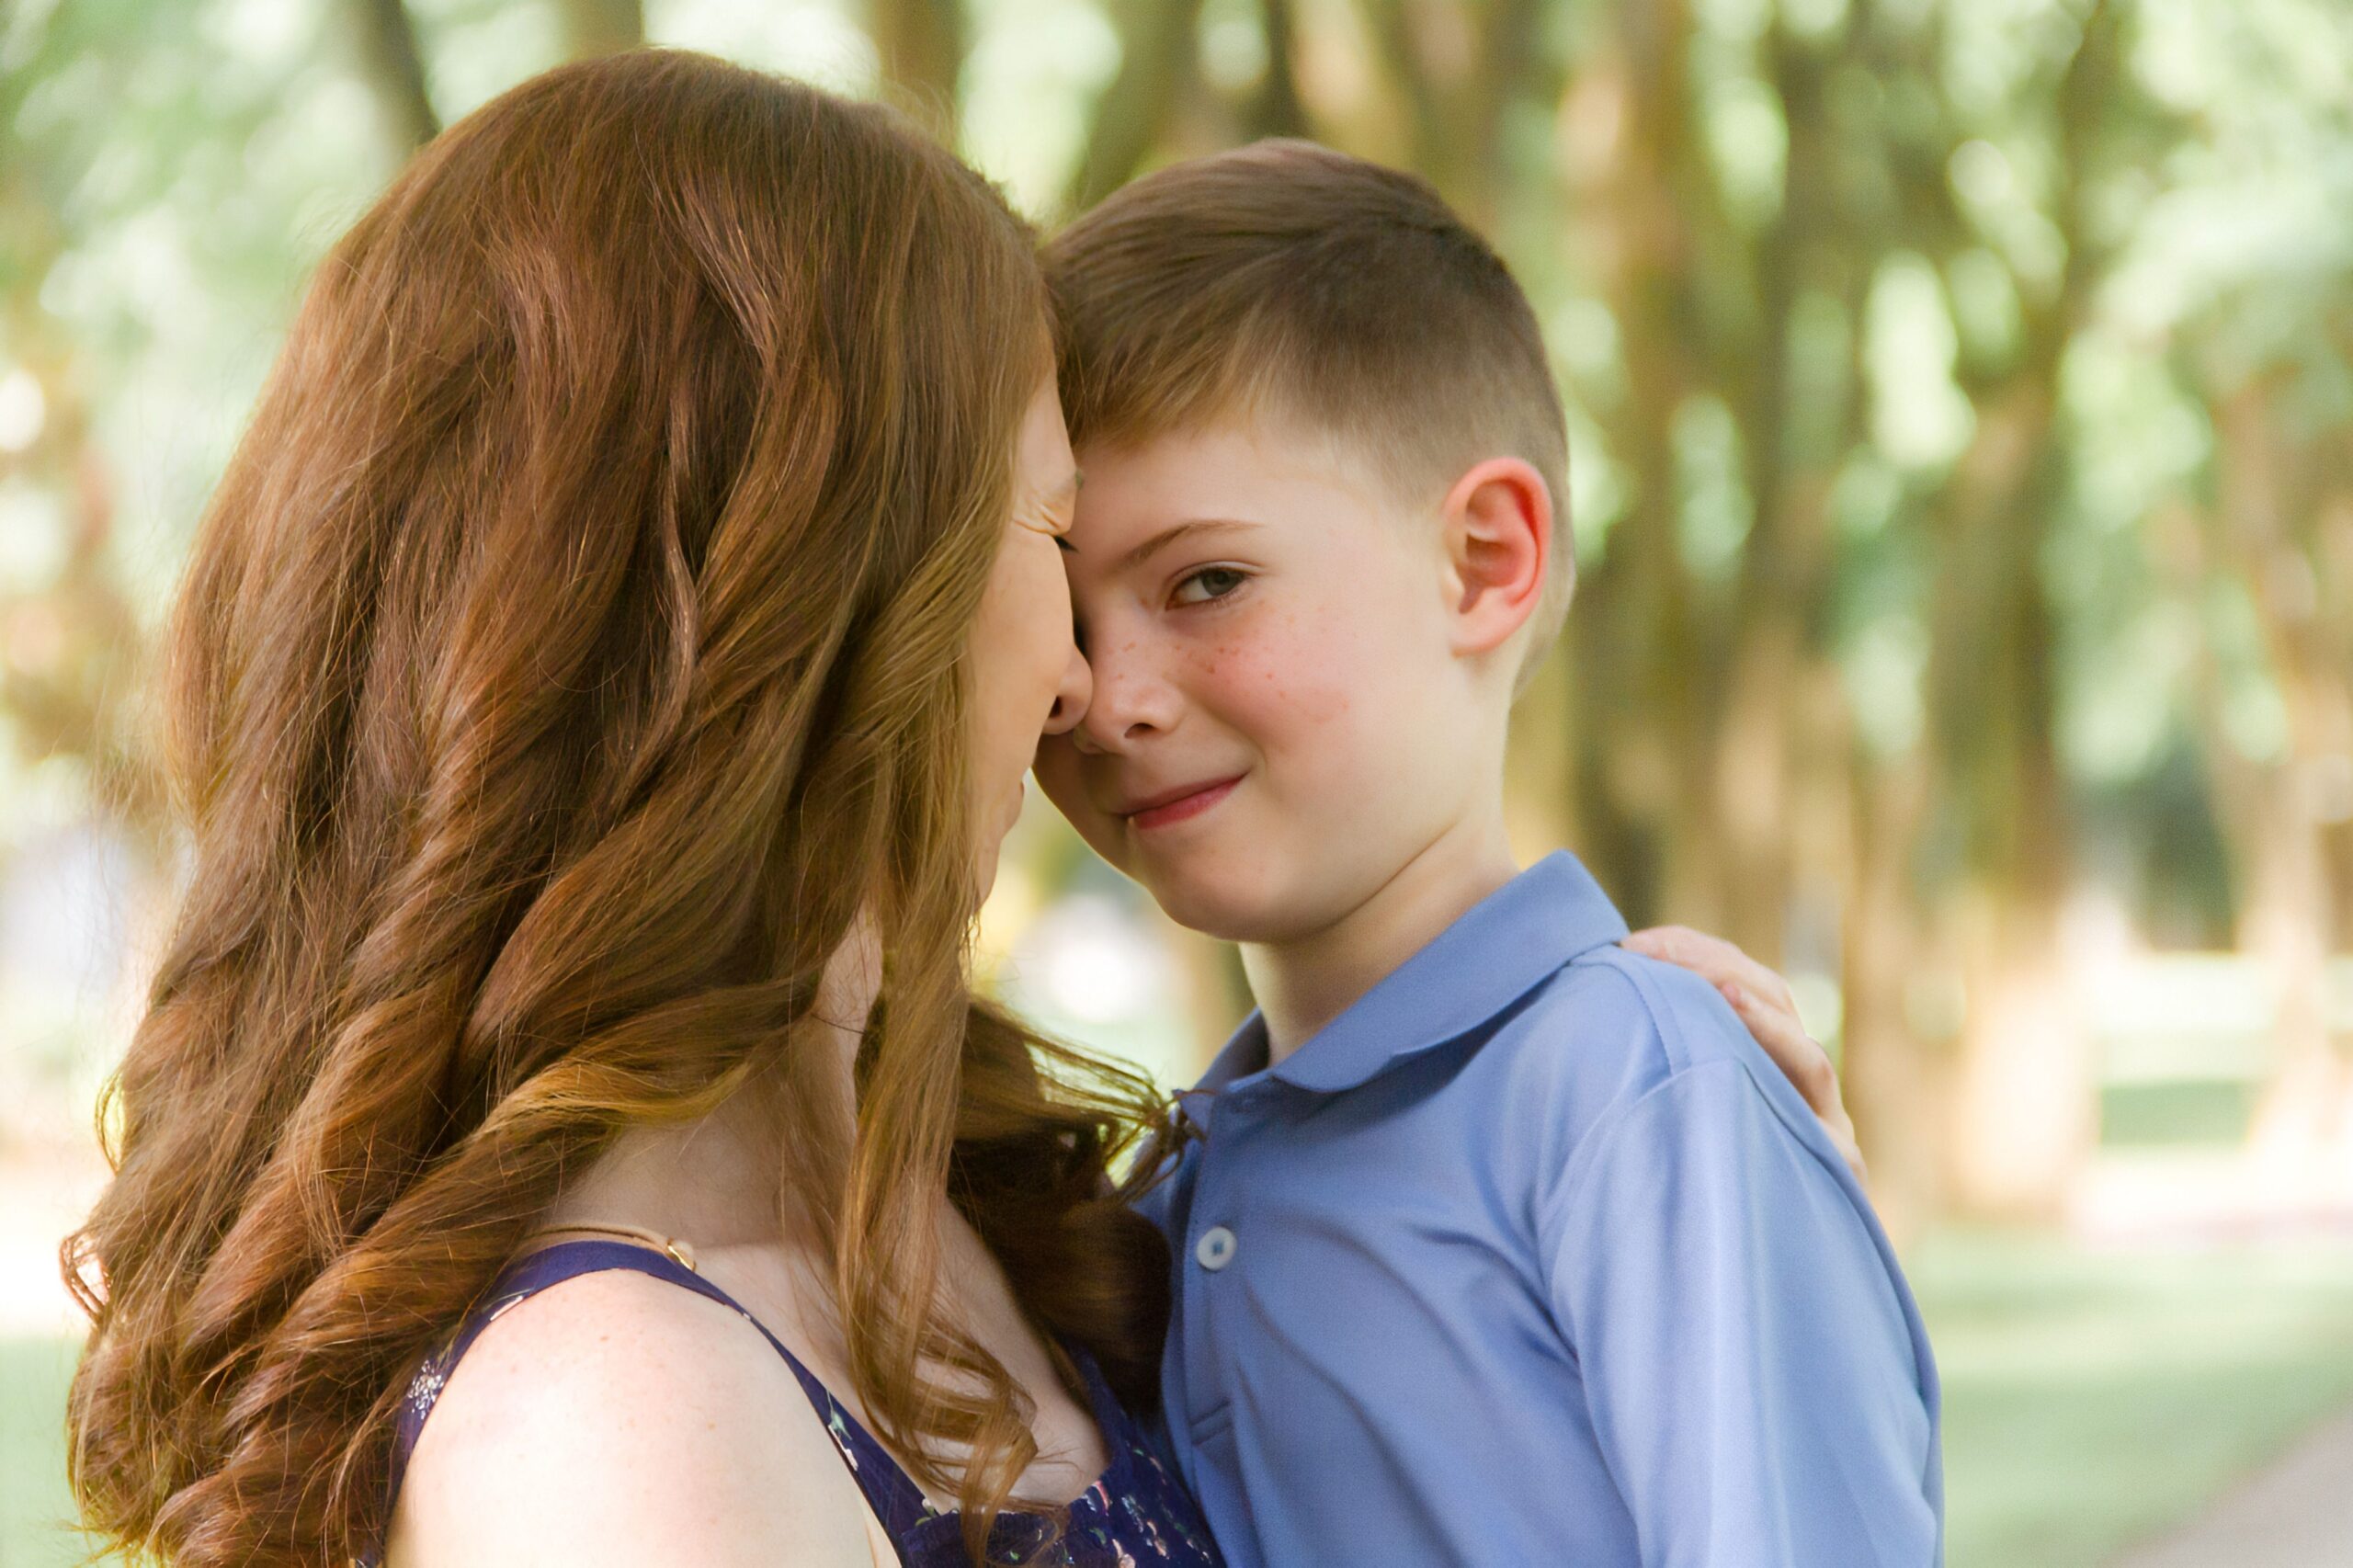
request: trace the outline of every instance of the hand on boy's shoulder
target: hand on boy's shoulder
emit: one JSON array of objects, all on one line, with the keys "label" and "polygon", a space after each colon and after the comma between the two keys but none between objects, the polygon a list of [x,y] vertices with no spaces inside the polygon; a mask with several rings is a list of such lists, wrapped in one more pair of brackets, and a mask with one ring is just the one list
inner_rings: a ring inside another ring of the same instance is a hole
[{"label": "hand on boy's shoulder", "polygon": [[1629,951],[1688,971],[1709,983],[1808,1106],[1859,1182],[1867,1182],[1868,1174],[1853,1122],[1846,1108],[1838,1074],[1824,1047],[1805,1030],[1792,990],[1781,975],[1756,961],[1732,942],[1680,926],[1664,926],[1631,933],[1620,945]]},{"label": "hand on boy's shoulder", "polygon": [[[1628,1118],[1648,1096],[1697,1075],[1739,1085],[1794,1153],[1801,1150],[1866,1210],[1870,1206],[1842,1106],[1835,1117],[1824,1116],[1726,997],[1696,968],[1650,956],[1634,947],[1611,944],[1586,949],[1548,982],[1499,1031],[1498,1043],[1517,1035],[1520,1047],[1502,1052],[1513,1059],[1514,1099],[1525,1107],[1530,1131],[1540,1142],[1539,1164],[1571,1180],[1594,1135]],[[1728,1111],[1717,1095],[1679,1093],[1671,1097],[1689,1114],[1710,1105]],[[1705,1128],[1686,1131],[1705,1139]]]}]

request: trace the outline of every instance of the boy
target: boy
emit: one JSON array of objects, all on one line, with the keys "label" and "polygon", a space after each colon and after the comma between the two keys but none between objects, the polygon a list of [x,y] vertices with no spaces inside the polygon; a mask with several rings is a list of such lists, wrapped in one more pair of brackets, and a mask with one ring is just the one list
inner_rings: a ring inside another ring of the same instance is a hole
[{"label": "boy", "polygon": [[1037,777],[1092,846],[1188,926],[1239,943],[1258,1004],[1186,1104],[1199,1134],[1154,1199],[1176,1268],[1164,1411],[1187,1475],[1233,1564],[1928,1564],[1942,1558],[1937,1378],[1919,1315],[1867,1199],[1811,1112],[1705,982],[1615,946],[1627,927],[1577,860],[1562,853],[1521,872],[1506,846],[1502,809],[1506,715],[1523,678],[1563,621],[1573,555],[1554,519],[1565,470],[1564,424],[1529,307],[1496,257],[1419,181],[1303,143],[1268,143],[1169,169],[1127,187],[1055,240],[1047,256],[1063,336],[1060,382],[1086,481],[1067,565],[1094,693],[1083,725],[1040,749]]}]

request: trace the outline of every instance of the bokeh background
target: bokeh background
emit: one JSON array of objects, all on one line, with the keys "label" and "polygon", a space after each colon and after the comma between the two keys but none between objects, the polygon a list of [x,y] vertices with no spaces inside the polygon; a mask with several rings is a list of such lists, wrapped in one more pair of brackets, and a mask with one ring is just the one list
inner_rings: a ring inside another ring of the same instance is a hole
[{"label": "bokeh background", "polygon": [[[1945,1369],[1952,1565],[2353,1562],[2340,1495],[2353,1452],[2353,5],[2311,0],[0,0],[0,1568],[73,1562],[58,1423],[77,1336],[53,1249],[102,1182],[88,1113],[130,1026],[172,888],[173,846],[142,754],[142,682],[192,530],[313,265],[421,140],[507,85],[564,58],[648,42],[693,47],[901,103],[949,138],[1046,226],[1155,164],[1264,134],[1304,134],[1423,172],[1499,244],[1536,302],[1570,407],[1579,596],[1563,647],[1522,706],[1512,810],[1522,851],[1574,846],[1638,924],[1674,919],[1722,932],[1791,976],[1811,1028],[1832,1047]],[[983,925],[989,980],[1049,1026],[1182,1080],[1245,1007],[1232,954],[1172,928],[1033,800]]]}]

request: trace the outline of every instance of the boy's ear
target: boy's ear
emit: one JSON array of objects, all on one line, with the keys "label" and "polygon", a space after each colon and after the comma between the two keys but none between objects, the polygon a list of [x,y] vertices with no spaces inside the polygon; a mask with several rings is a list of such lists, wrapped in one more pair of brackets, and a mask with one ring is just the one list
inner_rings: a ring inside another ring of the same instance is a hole
[{"label": "boy's ear", "polygon": [[1521,459],[1506,457],[1484,460],[1468,470],[1448,492],[1440,514],[1446,555],[1446,591],[1454,623],[1454,647],[1460,653],[1483,653],[1502,646],[1534,615],[1542,598],[1552,550],[1553,508],[1549,486],[1534,467]]}]

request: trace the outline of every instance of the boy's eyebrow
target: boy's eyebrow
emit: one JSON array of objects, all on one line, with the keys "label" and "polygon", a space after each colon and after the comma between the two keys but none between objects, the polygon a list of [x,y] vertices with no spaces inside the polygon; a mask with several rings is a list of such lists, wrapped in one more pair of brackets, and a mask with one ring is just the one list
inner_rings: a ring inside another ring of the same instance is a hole
[{"label": "boy's eyebrow", "polygon": [[1176,524],[1153,536],[1131,551],[1118,562],[1116,569],[1124,572],[1139,566],[1166,546],[1196,533],[1256,529],[1262,525],[1237,519],[1215,518],[1197,518]]}]

